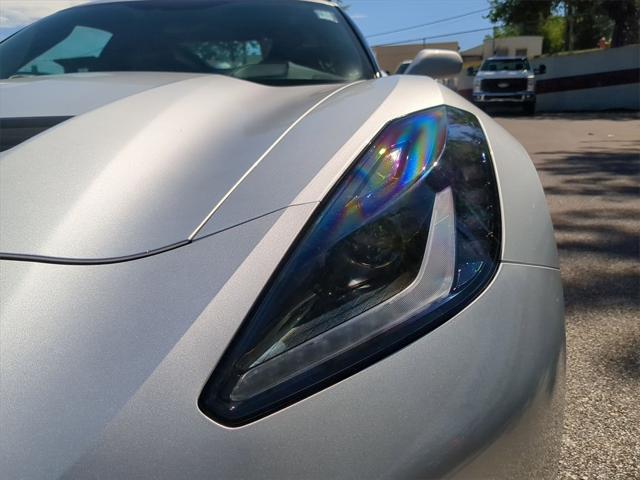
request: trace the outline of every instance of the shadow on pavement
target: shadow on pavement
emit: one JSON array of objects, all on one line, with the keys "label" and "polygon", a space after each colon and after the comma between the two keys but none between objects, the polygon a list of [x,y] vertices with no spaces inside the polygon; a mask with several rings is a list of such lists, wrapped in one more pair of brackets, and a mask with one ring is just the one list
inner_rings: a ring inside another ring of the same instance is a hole
[{"label": "shadow on pavement", "polygon": [[[568,176],[572,177],[589,175],[589,178],[571,178],[572,182],[586,183],[591,182],[597,186],[599,181],[620,180],[620,176],[625,176],[632,180],[640,174],[640,142],[623,142],[625,145],[615,145],[615,151],[611,148],[594,150],[579,153],[563,151],[553,151],[537,152],[538,156],[552,158],[537,166],[538,170],[548,172],[555,175]],[[637,179],[635,178],[637,187]]]},{"label": "shadow on pavement", "polygon": [[638,460],[640,414],[637,391],[640,386],[640,166],[640,116],[636,114],[542,114],[530,119],[506,119],[504,123],[523,143],[532,156],[546,192],[557,239],[565,297],[567,330],[567,402],[559,478],[640,478],[640,464]]},{"label": "shadow on pavement", "polygon": [[615,374],[621,377],[636,381],[640,380],[640,335],[634,335],[630,336],[625,336],[622,340],[621,344],[615,352],[607,352],[604,356],[604,365]]},{"label": "shadow on pavement", "polygon": [[536,119],[547,120],[545,119],[562,120],[574,120],[581,121],[595,119],[604,119],[616,121],[623,121],[640,119],[640,112],[629,110],[622,110],[618,111],[605,111],[583,112],[540,112],[535,115]]},{"label": "shadow on pavement", "polygon": [[488,107],[486,112],[493,117],[513,118],[525,116],[532,119],[539,120],[573,120],[580,121],[596,119],[603,119],[615,121],[624,121],[640,119],[640,112],[634,111],[626,111],[586,112],[536,112],[535,115],[524,115],[522,108],[516,105],[506,106]]},{"label": "shadow on pavement", "polygon": [[563,270],[563,280],[565,288],[565,303],[568,312],[586,311],[595,308],[615,307],[637,309],[640,303],[640,180],[640,141],[617,143],[615,150],[601,149],[579,152],[557,151],[536,152],[540,161],[536,166],[545,178],[545,193],[560,207],[551,211],[562,265],[571,265],[570,271]]}]

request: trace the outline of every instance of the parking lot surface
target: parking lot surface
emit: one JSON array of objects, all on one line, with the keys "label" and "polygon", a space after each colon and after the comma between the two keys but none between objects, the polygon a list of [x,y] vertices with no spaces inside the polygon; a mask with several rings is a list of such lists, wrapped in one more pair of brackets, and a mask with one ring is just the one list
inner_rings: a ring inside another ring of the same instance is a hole
[{"label": "parking lot surface", "polygon": [[605,114],[557,114],[532,117],[508,117],[499,115],[495,118],[525,146],[536,166],[546,192],[558,243],[565,298],[567,330],[567,400],[560,479],[587,479],[640,478],[640,134],[640,115],[631,113],[609,113]]}]

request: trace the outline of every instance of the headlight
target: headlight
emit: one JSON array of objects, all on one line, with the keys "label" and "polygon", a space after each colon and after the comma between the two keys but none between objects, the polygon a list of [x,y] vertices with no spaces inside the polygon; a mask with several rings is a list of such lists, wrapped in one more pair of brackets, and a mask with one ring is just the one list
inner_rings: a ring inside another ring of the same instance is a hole
[{"label": "headlight", "polygon": [[439,326],[474,299],[495,273],[499,256],[500,223],[499,200],[488,146],[478,121],[471,114],[449,107],[438,107],[396,120],[386,126],[329,195],[277,270],[214,371],[199,400],[200,409],[217,421],[230,426],[245,424],[311,394],[375,362]]},{"label": "headlight", "polygon": [[528,77],[527,80],[527,90],[530,91],[534,91],[535,87],[535,78],[533,77]]},{"label": "headlight", "polygon": [[475,93],[479,93],[481,90],[481,79],[474,79],[473,86],[473,92]]}]

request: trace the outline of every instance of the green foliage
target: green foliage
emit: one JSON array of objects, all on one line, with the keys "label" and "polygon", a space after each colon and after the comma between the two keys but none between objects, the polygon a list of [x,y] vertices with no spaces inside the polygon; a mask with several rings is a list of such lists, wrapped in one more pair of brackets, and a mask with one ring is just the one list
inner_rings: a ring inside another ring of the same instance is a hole
[{"label": "green foliage", "polygon": [[563,17],[555,16],[551,16],[544,21],[540,28],[540,32],[543,37],[543,53],[556,53],[562,51],[564,47],[566,22]]},{"label": "green foliage", "polygon": [[573,36],[571,48],[576,50],[596,48],[601,37],[610,38],[613,30],[613,23],[609,17],[602,9],[601,2],[590,0],[571,0],[569,13],[573,21]]},{"label": "green foliage", "polygon": [[543,35],[543,52],[548,53],[560,51],[564,43],[564,22],[553,14],[559,2],[552,0],[491,0],[491,10],[488,18],[495,23],[500,22],[504,25],[496,30],[496,37],[504,37],[524,35]]},{"label": "green foliage", "polygon": [[550,16],[557,1],[553,0],[490,0],[491,9],[488,18],[494,23],[503,23],[505,26],[514,28],[518,31],[520,35],[537,35],[543,22]]},{"label": "green foliage", "polygon": [[506,33],[521,35],[543,35],[543,48],[545,52],[556,52],[562,49],[585,49],[597,47],[600,38],[611,39],[611,46],[619,46],[640,42],[639,26],[640,22],[640,0],[490,0],[491,9],[488,18],[494,23],[500,23],[504,26],[499,29],[500,36],[506,36]]},{"label": "green foliage", "polygon": [[502,27],[496,27],[494,31],[495,38],[501,38],[506,37],[517,36],[522,35],[521,29],[517,26],[513,25],[506,25]]}]

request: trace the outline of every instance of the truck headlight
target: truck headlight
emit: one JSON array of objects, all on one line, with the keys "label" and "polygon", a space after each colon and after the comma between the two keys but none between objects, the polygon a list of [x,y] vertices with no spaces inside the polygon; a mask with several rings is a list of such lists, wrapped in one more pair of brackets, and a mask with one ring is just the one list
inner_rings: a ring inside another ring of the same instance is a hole
[{"label": "truck headlight", "polygon": [[394,120],[384,128],[321,205],[267,285],[209,379],[198,401],[202,411],[223,425],[236,426],[250,422],[309,395],[368,366],[431,331],[457,313],[481,292],[497,269],[500,247],[500,214],[498,193],[487,141],[475,116],[455,108],[442,106]]},{"label": "truck headlight", "polygon": [[535,78],[533,77],[528,77],[527,80],[527,91],[534,91],[535,89]]},{"label": "truck headlight", "polygon": [[475,79],[473,83],[473,92],[476,93],[480,93],[481,91],[481,80],[479,79]]}]

